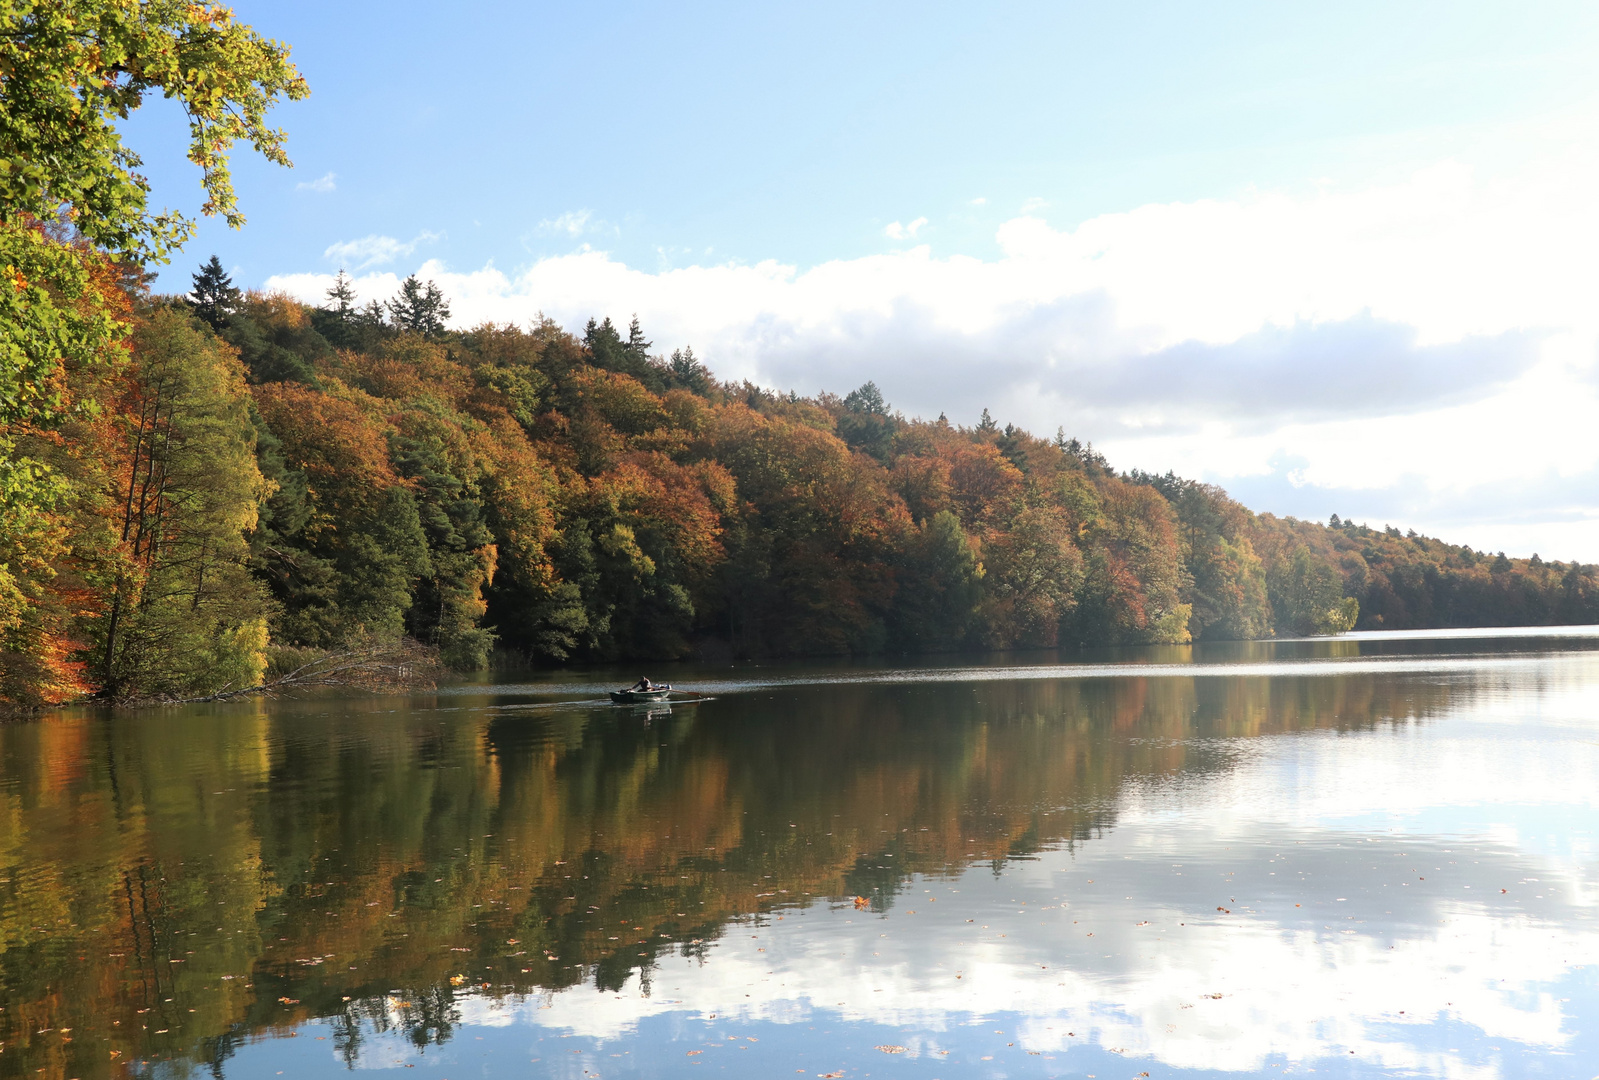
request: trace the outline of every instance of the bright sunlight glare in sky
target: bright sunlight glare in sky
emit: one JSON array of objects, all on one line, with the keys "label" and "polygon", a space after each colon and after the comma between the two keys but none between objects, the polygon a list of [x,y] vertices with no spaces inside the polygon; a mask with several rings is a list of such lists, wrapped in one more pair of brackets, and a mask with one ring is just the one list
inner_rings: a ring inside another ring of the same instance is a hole
[{"label": "bright sunlight glare in sky", "polygon": [[[241,233],[209,221],[159,285],[183,290],[194,267],[215,250],[240,284],[318,300],[340,266],[354,274],[363,299],[387,297],[407,273],[435,279],[451,297],[455,326],[550,317],[578,332],[588,317],[639,318],[660,353],[689,344],[717,375],[810,394],[875,381],[898,410],[971,424],[986,405],[998,421],[1090,439],[1118,467],[1177,472],[1219,484],[1255,510],[1394,525],[1512,554],[1599,561],[1599,65],[1599,9],[1588,3],[840,5],[439,4],[245,0],[239,17],[292,46],[313,96],[277,112],[297,167],[289,172],[240,156]],[[155,101],[127,126],[150,163],[156,203],[194,212],[199,200],[193,169],[153,164],[182,158],[182,117]]]}]

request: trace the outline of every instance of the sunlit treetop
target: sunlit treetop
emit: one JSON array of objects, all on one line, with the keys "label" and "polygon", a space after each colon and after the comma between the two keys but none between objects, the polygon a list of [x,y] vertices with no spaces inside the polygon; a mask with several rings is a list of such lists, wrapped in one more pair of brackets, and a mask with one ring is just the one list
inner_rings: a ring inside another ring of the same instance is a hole
[{"label": "sunlit treetop", "polygon": [[161,259],[191,236],[194,223],[177,212],[150,213],[140,157],[124,145],[116,127],[154,91],[181,103],[190,124],[189,158],[202,170],[205,215],[223,215],[234,228],[241,225],[227,157],[234,143],[243,139],[268,159],[288,167],[284,132],[265,123],[268,110],[281,98],[298,101],[309,89],[290,59],[287,45],[262,37],[220,4],[151,0],[0,0],[0,218],[13,223],[20,215],[46,220],[65,213],[84,237],[106,249],[142,259]]}]

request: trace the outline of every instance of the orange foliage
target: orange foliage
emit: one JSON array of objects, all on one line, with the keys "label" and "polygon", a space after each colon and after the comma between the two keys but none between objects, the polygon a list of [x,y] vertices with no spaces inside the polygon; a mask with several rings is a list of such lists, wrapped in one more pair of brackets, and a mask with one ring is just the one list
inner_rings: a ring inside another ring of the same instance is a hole
[{"label": "orange foliage", "polygon": [[949,468],[949,482],[952,501],[963,522],[969,524],[995,524],[1014,510],[1024,486],[1024,475],[990,443],[967,443],[954,449]]},{"label": "orange foliage", "polygon": [[336,528],[339,517],[373,505],[385,490],[402,482],[392,467],[382,424],[374,423],[369,413],[352,401],[292,383],[270,383],[251,388],[258,407],[275,434],[282,440],[287,458],[307,476],[319,519],[318,528]]}]

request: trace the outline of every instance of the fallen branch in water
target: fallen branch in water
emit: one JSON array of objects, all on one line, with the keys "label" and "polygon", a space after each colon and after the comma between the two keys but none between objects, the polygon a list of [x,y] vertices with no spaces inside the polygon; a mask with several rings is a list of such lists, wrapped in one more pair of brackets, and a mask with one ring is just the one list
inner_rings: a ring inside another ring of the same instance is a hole
[{"label": "fallen branch in water", "polygon": [[[215,702],[256,695],[271,696],[294,690],[329,687],[356,689],[372,692],[397,692],[434,689],[441,669],[436,650],[408,638],[399,641],[365,645],[336,652],[316,652],[300,649],[282,651],[273,666],[281,672],[254,686],[236,689],[224,689],[213,694],[166,703],[177,704]],[[284,656],[303,661],[285,671]]]}]

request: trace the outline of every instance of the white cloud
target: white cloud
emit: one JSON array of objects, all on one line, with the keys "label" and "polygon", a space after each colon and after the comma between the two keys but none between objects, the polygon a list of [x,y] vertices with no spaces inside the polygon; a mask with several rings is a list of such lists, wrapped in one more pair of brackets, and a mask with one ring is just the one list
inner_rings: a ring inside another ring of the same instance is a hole
[{"label": "white cloud", "polygon": [[885,227],[884,234],[891,239],[902,240],[914,238],[919,230],[928,223],[928,219],[924,217],[918,217],[906,225],[896,220]]},{"label": "white cloud", "polygon": [[584,209],[564,213],[555,218],[542,220],[539,226],[540,232],[562,234],[575,238],[582,235],[589,227],[592,219],[592,212]]},{"label": "white cloud", "polygon": [[[639,315],[654,340],[666,348],[690,342],[718,374],[806,392],[847,389],[870,377],[905,412],[971,423],[981,408],[1044,434],[1062,426],[1108,452],[1117,466],[1179,471],[1221,482],[1261,509],[1394,522],[1485,547],[1556,558],[1599,559],[1599,444],[1588,434],[1599,409],[1599,262],[1590,257],[1599,246],[1599,153],[1577,138],[1560,150],[1498,176],[1446,160],[1392,183],[1347,190],[1320,184],[1304,192],[1254,192],[1234,199],[1146,205],[1059,229],[1027,213],[999,226],[997,258],[935,257],[927,246],[799,268],[772,261],[642,271],[592,249],[539,260],[517,272],[428,270],[451,297],[457,322],[529,320],[541,311],[576,329],[591,315]],[[369,266],[392,260],[415,246],[373,236],[345,247]],[[268,283],[319,299],[325,276],[297,275]],[[890,239],[911,239],[927,222],[921,219],[887,227]],[[587,227],[587,216],[569,214],[566,229]]]},{"label": "white cloud", "polygon": [[374,234],[357,240],[339,242],[329,246],[324,252],[324,258],[337,262],[344,266],[358,270],[377,265],[381,265],[411,254],[419,246],[442,238],[442,234],[423,231],[411,240],[402,242],[392,237]]},{"label": "white cloud", "polygon": [[982,206],[986,205],[988,200],[984,197],[979,196],[974,198],[969,201],[970,205],[975,206]]},{"label": "white cloud", "polygon": [[336,190],[336,173],[330,171],[312,181],[303,181],[296,184],[296,189],[316,192],[322,194],[330,193]]},{"label": "white cloud", "polygon": [[[283,291],[313,305],[325,303],[327,289],[334,283],[335,275],[316,272],[274,276],[266,284],[267,291]],[[383,301],[398,293],[401,276],[391,272],[375,272],[351,278],[358,307],[372,300]]]}]

